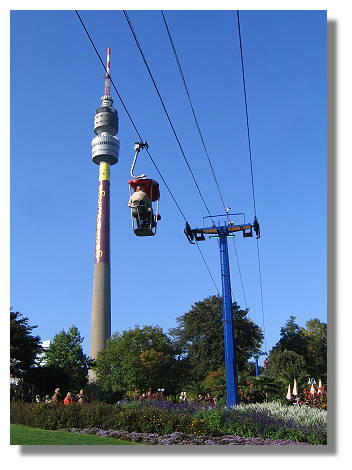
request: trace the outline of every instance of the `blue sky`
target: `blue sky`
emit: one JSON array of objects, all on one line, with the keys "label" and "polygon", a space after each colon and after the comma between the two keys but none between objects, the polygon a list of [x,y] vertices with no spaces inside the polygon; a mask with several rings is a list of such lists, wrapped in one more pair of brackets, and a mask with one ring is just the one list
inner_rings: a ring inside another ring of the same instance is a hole
[{"label": "blue sky", "polygon": [[[15,11],[11,19],[11,305],[38,325],[37,333],[45,340],[74,323],[85,338],[84,349],[88,354],[89,346],[98,167],[91,162],[90,146],[94,113],[104,89],[104,72],[74,12],[70,11]],[[326,13],[322,11],[241,11],[241,22],[252,145],[257,211],[262,230],[260,242],[267,349],[277,342],[281,328],[291,314],[302,326],[310,317],[326,321],[326,211],[327,191],[326,104]],[[121,331],[137,324],[159,325],[166,331],[176,325],[176,318],[190,309],[193,303],[215,293],[215,289],[196,247],[189,245],[183,234],[184,222],[162,182],[160,209],[162,218],[155,238],[139,239],[133,235],[127,203],[129,174],[136,135],[114,91],[114,103],[120,115],[120,160],[111,173],[112,331]],[[234,11],[167,11],[166,15],[214,168],[226,203],[235,212],[245,212],[249,223],[253,218],[253,209],[238,37]],[[106,47],[112,47],[111,74],[140,132],[150,145],[150,152],[191,225],[198,226],[207,213],[185,164],[122,12],[81,11],[81,16],[104,58]],[[159,11],[130,11],[130,17],[191,166],[212,213],[222,213],[222,206],[193,119]],[[262,318],[255,239],[235,238],[250,317],[262,327]],[[220,290],[219,254],[216,241],[208,239],[200,245]],[[245,306],[234,252],[230,240],[233,296],[240,305]],[[151,177],[160,180],[147,155],[142,153],[137,167]]]}]

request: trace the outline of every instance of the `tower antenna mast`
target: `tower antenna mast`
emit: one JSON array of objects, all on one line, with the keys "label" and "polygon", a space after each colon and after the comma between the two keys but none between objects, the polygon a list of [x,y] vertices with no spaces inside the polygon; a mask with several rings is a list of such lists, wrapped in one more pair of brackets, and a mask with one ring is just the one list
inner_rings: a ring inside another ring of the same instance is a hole
[{"label": "tower antenna mast", "polygon": [[111,86],[110,77],[110,62],[111,48],[107,48],[107,62],[106,66],[105,85],[105,90],[104,94],[107,96],[110,96],[110,84]]}]

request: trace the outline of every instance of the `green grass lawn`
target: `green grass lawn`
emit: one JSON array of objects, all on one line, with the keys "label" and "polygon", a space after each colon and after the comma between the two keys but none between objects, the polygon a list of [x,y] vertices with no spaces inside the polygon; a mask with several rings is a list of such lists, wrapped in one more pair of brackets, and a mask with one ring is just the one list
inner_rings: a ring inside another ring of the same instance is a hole
[{"label": "green grass lawn", "polygon": [[139,445],[136,443],[110,438],[101,437],[93,435],[84,435],[68,432],[46,430],[20,425],[11,424],[10,433],[10,444],[13,445]]}]

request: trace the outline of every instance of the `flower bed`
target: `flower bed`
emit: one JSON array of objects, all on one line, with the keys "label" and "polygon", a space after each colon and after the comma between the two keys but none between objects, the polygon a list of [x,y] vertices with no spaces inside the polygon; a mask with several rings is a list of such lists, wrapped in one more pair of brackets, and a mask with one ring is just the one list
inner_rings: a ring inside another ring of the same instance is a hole
[{"label": "flower bed", "polygon": [[174,404],[166,402],[134,402],[125,404],[111,405],[100,403],[88,403],[83,406],[76,404],[68,405],[15,403],[11,403],[11,423],[27,425],[47,429],[75,428],[80,429],[91,428],[163,435],[178,433],[195,436],[200,439],[204,439],[229,435],[245,438],[253,438],[305,442],[312,444],[326,444],[326,412],[305,407],[290,407],[276,404],[244,405],[229,409],[220,406],[212,407],[201,405]]},{"label": "flower bed", "polygon": [[70,429],[63,429],[63,431],[75,432],[81,434],[92,434],[103,437],[115,438],[150,445],[292,445],[310,445],[307,443],[299,443],[288,440],[282,440],[262,439],[253,437],[251,438],[245,438],[240,436],[230,435],[225,435],[218,437],[212,437],[196,436],[178,432],[165,435],[161,435],[154,433],[145,433],[129,432],[121,430],[105,430],[97,428],[93,428],[80,430],[75,428]]}]

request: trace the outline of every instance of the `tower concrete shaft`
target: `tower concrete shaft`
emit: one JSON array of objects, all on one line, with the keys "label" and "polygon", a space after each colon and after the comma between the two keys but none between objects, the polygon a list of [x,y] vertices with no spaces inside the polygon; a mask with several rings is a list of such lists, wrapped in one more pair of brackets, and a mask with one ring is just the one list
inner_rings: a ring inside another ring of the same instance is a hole
[{"label": "tower concrete shaft", "polygon": [[99,351],[105,348],[106,341],[111,335],[111,277],[110,254],[110,164],[102,161],[99,166],[99,181],[96,230],[96,242],[93,285],[92,312],[91,337],[90,358],[96,358]]},{"label": "tower concrete shaft", "polygon": [[[107,72],[105,79],[104,96],[101,97],[101,105],[96,111],[94,119],[94,131],[96,135],[92,140],[92,161],[99,166],[98,203],[96,225],[96,237],[92,304],[90,357],[95,359],[100,351],[105,348],[107,339],[111,336],[111,276],[110,253],[110,166],[118,162],[120,142],[116,136],[118,130],[118,113],[113,107],[113,100],[110,94],[110,47],[107,51]],[[96,380],[94,373],[90,370],[90,381]]]}]

